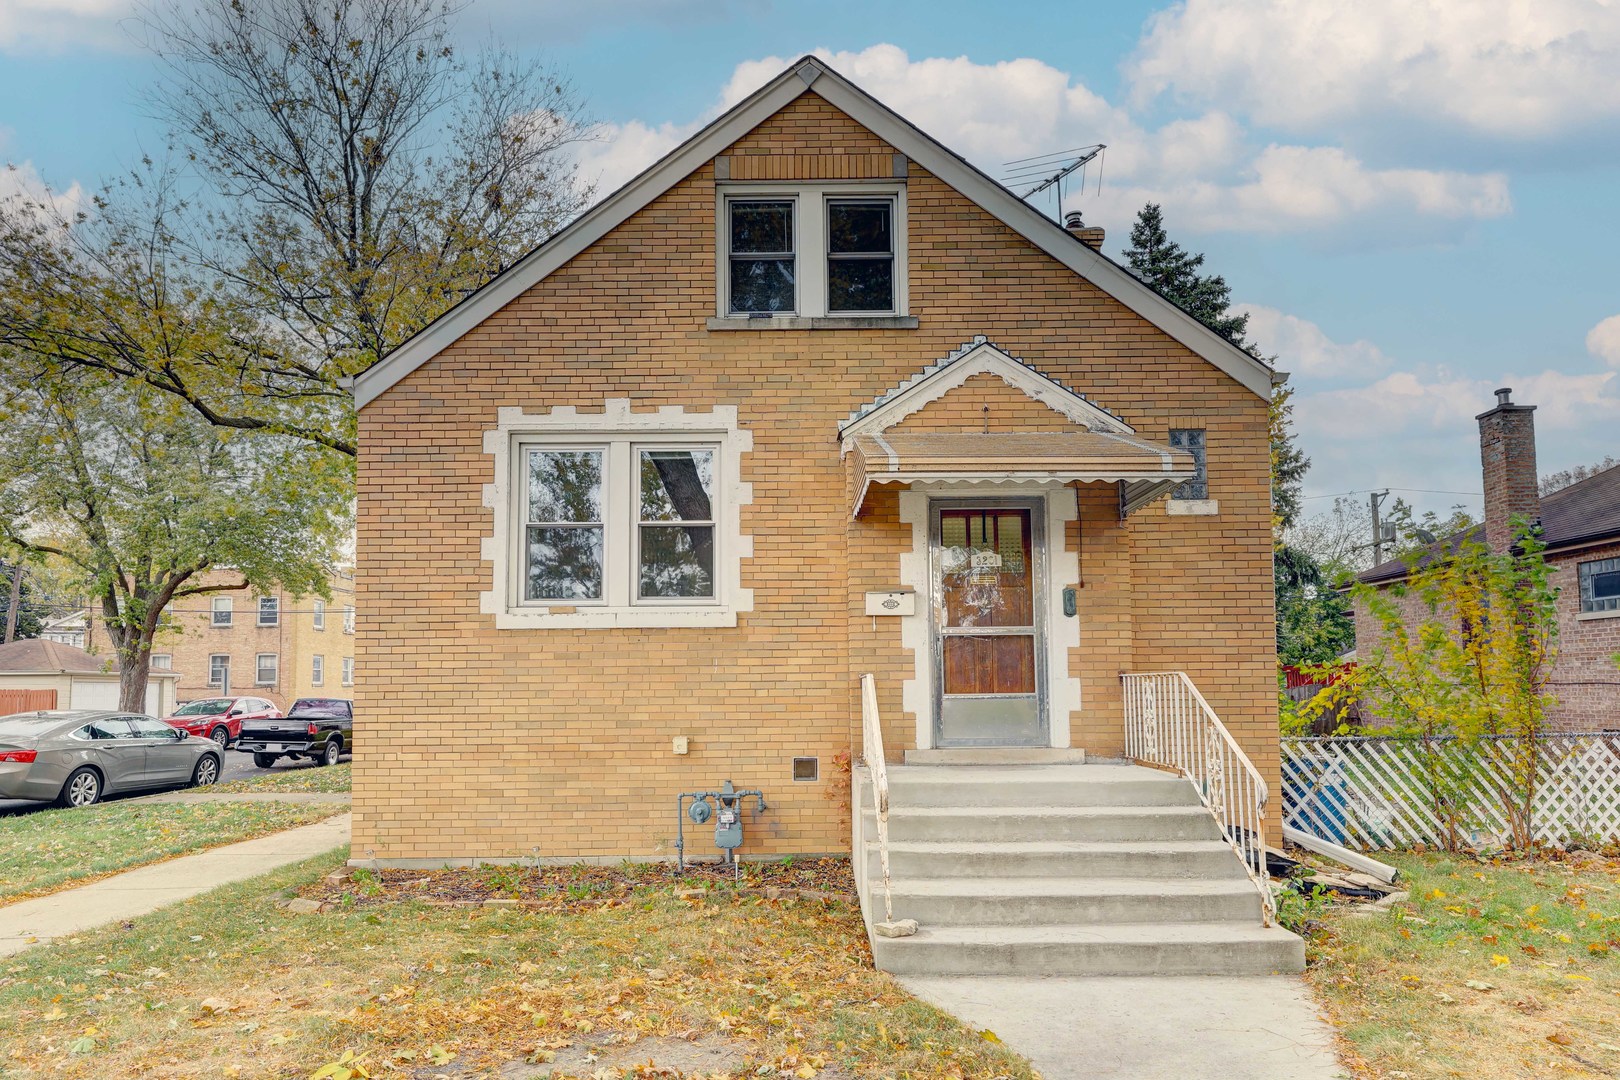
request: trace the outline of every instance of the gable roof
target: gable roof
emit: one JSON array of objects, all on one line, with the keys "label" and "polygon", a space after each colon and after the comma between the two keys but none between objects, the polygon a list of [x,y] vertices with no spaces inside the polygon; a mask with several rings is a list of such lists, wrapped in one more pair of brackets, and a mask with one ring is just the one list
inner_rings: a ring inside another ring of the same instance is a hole
[{"label": "gable roof", "polygon": [[0,674],[85,673],[105,673],[110,670],[107,662],[81,649],[44,639],[21,639],[0,646]]},{"label": "gable roof", "polygon": [[1065,266],[1114,297],[1127,307],[1262,398],[1269,398],[1273,369],[1211,329],[1016,196],[1012,192],[850,82],[817,57],[805,56],[730,110],[354,378],[353,386],[357,409],[366,405],[570,260],[804,93],[815,93]]},{"label": "gable roof", "polygon": [[845,451],[860,434],[884,431],[978,374],[996,375],[1015,388],[1090,431],[1134,435],[1134,429],[1121,418],[1008,353],[981,335],[855,411],[838,428]]},{"label": "gable roof", "polygon": [[[1620,541],[1620,466],[1615,466],[1540,498],[1542,538],[1550,555],[1563,548],[1612,539]],[[1477,525],[1426,547],[1416,559],[1420,568],[1453,553],[1465,542],[1484,543],[1484,525]],[[1404,579],[1410,569],[1406,560],[1397,557],[1358,575],[1358,580],[1372,585]]]}]

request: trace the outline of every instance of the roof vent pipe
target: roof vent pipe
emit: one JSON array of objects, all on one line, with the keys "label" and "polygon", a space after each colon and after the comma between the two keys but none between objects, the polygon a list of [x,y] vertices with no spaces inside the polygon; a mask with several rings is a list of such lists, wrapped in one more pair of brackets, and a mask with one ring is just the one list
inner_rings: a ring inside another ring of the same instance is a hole
[{"label": "roof vent pipe", "polygon": [[1105,237],[1105,230],[1100,227],[1085,226],[1081,213],[1077,211],[1071,211],[1065,215],[1064,228],[1092,249],[1100,251]]}]

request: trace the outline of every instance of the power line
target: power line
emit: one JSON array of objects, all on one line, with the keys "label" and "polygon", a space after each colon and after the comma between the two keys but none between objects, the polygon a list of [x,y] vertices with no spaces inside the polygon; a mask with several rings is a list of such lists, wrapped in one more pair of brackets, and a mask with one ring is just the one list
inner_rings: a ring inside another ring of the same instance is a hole
[{"label": "power line", "polygon": [[[1396,490],[1406,492],[1466,495],[1477,497],[1482,497],[1483,492],[1475,491],[1465,491],[1445,489],[1420,489],[1405,487],[1392,487],[1383,490]],[[1336,493],[1302,497],[1302,501],[1358,495],[1370,493],[1371,489],[1365,489]]]}]

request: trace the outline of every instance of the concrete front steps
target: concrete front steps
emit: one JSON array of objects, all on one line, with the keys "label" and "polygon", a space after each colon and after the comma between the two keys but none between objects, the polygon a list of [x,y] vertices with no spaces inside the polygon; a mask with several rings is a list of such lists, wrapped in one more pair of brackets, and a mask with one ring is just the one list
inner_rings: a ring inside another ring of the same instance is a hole
[{"label": "concrete front steps", "polygon": [[[1250,975],[1304,970],[1301,939],[1277,927],[1263,928],[1259,894],[1189,782],[1164,772],[1130,766],[1077,764],[890,765],[889,847],[895,919],[916,918],[920,932],[907,938],[872,938],[878,968],[904,975],[1142,975]],[[883,918],[882,882],[869,781],[864,770],[858,773],[865,852],[863,909],[870,921]]]}]

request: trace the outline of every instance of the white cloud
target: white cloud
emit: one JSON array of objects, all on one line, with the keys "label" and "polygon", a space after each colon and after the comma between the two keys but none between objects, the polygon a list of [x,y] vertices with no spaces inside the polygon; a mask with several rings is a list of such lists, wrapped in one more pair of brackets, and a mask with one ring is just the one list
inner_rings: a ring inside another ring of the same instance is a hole
[{"label": "white cloud", "polygon": [[1138,101],[1168,92],[1186,100],[1219,102],[1265,124],[1292,131],[1317,131],[1323,123],[1356,122],[1396,115],[1503,139],[1543,138],[1620,120],[1620,6],[1609,0],[1313,0],[1305,6],[1292,0],[1187,0],[1153,16],[1126,71]]},{"label": "white cloud", "polygon": [[1603,319],[1589,331],[1585,339],[1585,345],[1589,352],[1603,361],[1613,368],[1620,369],[1620,314]]},{"label": "white cloud", "polygon": [[1390,359],[1375,345],[1363,339],[1346,344],[1334,341],[1314,322],[1268,307],[1246,303],[1234,305],[1232,312],[1249,316],[1247,335],[1267,356],[1275,355],[1281,368],[1299,376],[1330,378],[1354,374],[1369,375],[1390,367]]},{"label": "white cloud", "polygon": [[19,163],[0,164],[0,206],[20,201],[37,206],[48,205],[52,207],[51,214],[70,221],[85,203],[85,191],[77,181],[65,189],[59,191],[49,188],[31,162],[26,160]]},{"label": "white cloud", "polygon": [[73,47],[124,48],[131,42],[118,23],[134,13],[133,0],[0,0],[0,51],[15,52],[36,48],[59,49]]},{"label": "white cloud", "polygon": [[[1338,147],[1251,144],[1239,122],[1218,109],[1149,129],[1067,73],[1034,58],[979,64],[965,57],[913,59],[900,47],[885,43],[854,52],[818,51],[832,66],[924,130],[995,177],[1005,174],[1005,162],[1093,142],[1110,144],[1103,165],[1106,177],[1101,196],[1088,190],[1065,205],[1079,205],[1093,222],[1123,227],[1146,201],[1163,203],[1180,228],[1195,231],[1295,232],[1344,230],[1375,219],[1382,224],[1366,234],[1403,239],[1453,234],[1475,220],[1500,216],[1512,207],[1505,178],[1499,174],[1372,168]],[[583,174],[600,177],[600,190],[609,191],[783,70],[793,58],[776,56],[739,63],[706,115],[688,123],[651,126],[636,121],[604,128],[602,143],[580,150]]]}]

